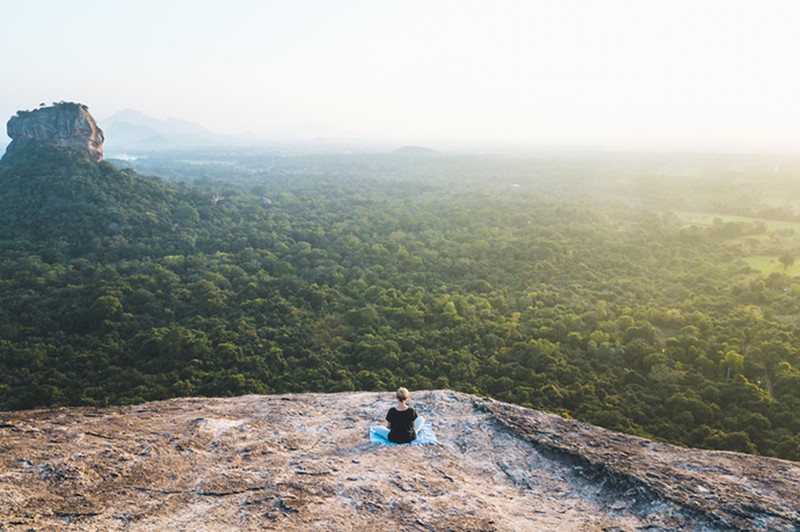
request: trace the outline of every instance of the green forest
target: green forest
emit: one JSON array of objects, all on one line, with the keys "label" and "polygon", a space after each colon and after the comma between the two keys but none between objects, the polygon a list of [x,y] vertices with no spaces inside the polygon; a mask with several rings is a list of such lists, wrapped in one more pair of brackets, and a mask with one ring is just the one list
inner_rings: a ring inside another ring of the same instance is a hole
[{"label": "green forest", "polygon": [[79,405],[119,405],[176,397],[364,390],[449,389],[484,395],[628,433],[690,446],[800,459],[800,264],[800,206],[795,202],[800,165],[768,156],[562,152],[495,155],[416,153],[313,154],[258,151],[151,154],[136,160],[93,163],[76,152],[42,146],[0,165],[0,410]]}]

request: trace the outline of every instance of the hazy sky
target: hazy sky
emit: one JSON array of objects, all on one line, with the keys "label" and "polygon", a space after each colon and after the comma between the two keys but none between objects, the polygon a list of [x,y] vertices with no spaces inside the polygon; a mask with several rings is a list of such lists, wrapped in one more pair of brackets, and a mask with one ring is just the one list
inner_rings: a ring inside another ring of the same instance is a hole
[{"label": "hazy sky", "polygon": [[779,140],[800,146],[800,1],[618,0],[365,1],[173,0],[99,1],[28,0],[4,2],[0,22],[0,118],[4,121],[18,109],[32,109],[42,102],[64,100],[84,102],[98,120],[129,107],[159,118],[180,117],[224,133],[271,132],[295,123],[318,122],[352,134],[416,141],[443,139],[527,143],[573,141],[607,142],[712,139],[741,143]]}]

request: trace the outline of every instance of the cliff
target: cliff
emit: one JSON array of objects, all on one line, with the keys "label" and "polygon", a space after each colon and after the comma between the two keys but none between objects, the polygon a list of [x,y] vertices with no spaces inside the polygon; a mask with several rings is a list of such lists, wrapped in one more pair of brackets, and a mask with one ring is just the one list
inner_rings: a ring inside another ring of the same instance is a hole
[{"label": "cliff", "polygon": [[797,530],[800,525],[800,463],[741,454],[686,449],[614,432],[516,406],[449,391],[432,391],[413,394],[413,405],[432,422],[440,445],[388,447],[368,443],[367,426],[380,421],[392,403],[391,394],[361,393],[248,396],[225,399],[184,399],[105,409],[82,408],[0,413],[0,530],[62,529],[67,530],[377,530],[580,530],[613,531],[656,530]]},{"label": "cliff", "polygon": [[86,152],[92,161],[102,161],[103,151],[102,146],[104,139],[103,132],[98,126],[85,105],[71,102],[63,102],[45,107],[40,107],[32,111],[20,111],[7,122],[7,134],[12,139],[6,149],[3,161],[33,145],[50,144],[75,148]]}]

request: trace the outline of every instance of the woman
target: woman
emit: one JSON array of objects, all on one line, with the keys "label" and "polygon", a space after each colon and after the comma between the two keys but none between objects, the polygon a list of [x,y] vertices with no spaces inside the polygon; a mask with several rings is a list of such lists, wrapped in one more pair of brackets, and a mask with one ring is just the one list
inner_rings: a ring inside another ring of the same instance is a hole
[{"label": "woman", "polygon": [[387,428],[381,427],[376,427],[373,429],[375,433],[393,443],[409,443],[417,438],[417,434],[422,428],[425,421],[423,417],[418,415],[415,409],[406,404],[409,398],[409,391],[403,387],[399,387],[396,392],[396,396],[398,404],[390,409],[386,416]]}]

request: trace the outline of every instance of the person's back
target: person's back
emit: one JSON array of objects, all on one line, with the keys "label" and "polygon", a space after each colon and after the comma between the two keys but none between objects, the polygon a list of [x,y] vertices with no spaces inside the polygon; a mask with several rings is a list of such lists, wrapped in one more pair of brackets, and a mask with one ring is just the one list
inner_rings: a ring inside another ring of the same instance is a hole
[{"label": "person's back", "polygon": [[389,424],[390,432],[389,430],[388,440],[395,443],[407,443],[413,441],[417,436],[414,424],[418,416],[414,408],[406,406],[403,410],[397,407],[392,407],[387,414],[386,420]]},{"label": "person's back", "polygon": [[398,402],[397,406],[390,408],[386,416],[387,428],[381,427],[371,427],[371,431],[388,441],[394,443],[409,443],[413,441],[417,438],[417,434],[422,428],[425,421],[423,417],[418,415],[415,409],[405,404],[409,397],[409,393],[406,388],[400,387],[396,392],[396,397]]}]

